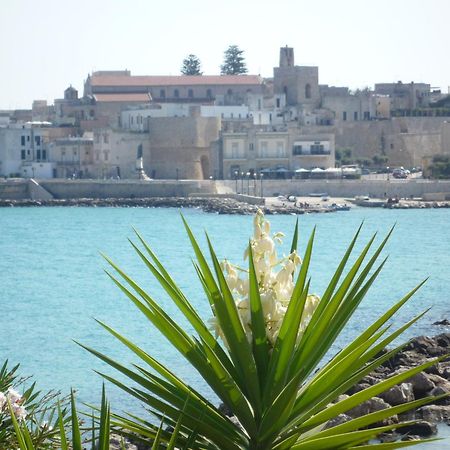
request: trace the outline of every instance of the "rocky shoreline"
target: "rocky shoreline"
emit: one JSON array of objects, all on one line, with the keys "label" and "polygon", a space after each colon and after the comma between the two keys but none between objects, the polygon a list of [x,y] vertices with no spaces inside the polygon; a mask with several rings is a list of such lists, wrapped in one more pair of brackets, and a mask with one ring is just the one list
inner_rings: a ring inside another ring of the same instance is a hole
[{"label": "rocky shoreline", "polygon": [[334,210],[324,206],[313,206],[303,207],[290,203],[275,205],[255,205],[229,198],[174,197],[152,197],[150,198],[123,198],[119,199],[115,198],[98,199],[86,198],[77,199],[25,200],[0,200],[0,207],[133,207],[150,208],[163,207],[186,208],[197,208],[210,213],[247,215],[254,214],[259,207],[266,215],[275,214],[289,214],[322,213],[333,212]]},{"label": "rocky shoreline", "polygon": [[[382,442],[391,442],[399,440],[417,440],[431,437],[437,433],[437,424],[442,423],[450,425],[450,333],[443,333],[432,337],[420,336],[413,339],[398,353],[369,375],[365,377],[340,398],[347,397],[397,374],[437,357],[444,357],[441,361],[422,372],[415,375],[404,382],[340,415],[328,423],[329,428],[358,417],[377,411],[430,396],[441,397],[417,409],[393,416],[379,423],[374,424],[373,427],[411,421],[417,421],[414,424],[399,428],[398,432],[388,433],[380,437]],[[147,450],[151,447],[135,442],[127,441],[125,446],[126,450]],[[237,420],[226,406],[222,404],[219,409],[233,421]],[[114,436],[110,449],[120,449],[120,437]],[[450,325],[449,321],[445,320],[432,325],[443,326]],[[442,398],[443,394],[449,396]]]}]

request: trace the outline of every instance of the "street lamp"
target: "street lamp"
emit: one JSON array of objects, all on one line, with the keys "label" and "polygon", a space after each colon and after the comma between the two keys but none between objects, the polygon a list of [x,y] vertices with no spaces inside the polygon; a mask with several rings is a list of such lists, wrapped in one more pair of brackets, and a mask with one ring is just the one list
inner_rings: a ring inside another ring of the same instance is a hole
[{"label": "street lamp", "polygon": [[387,171],[387,179],[389,182],[390,176],[390,170],[389,166],[386,167]]},{"label": "street lamp", "polygon": [[241,194],[244,194],[243,179],[244,181],[244,172],[241,172]]},{"label": "street lamp", "polygon": [[250,195],[249,189],[250,187],[250,174],[251,176],[250,172],[248,172],[246,173],[247,179],[247,195]]},{"label": "street lamp", "polygon": [[238,187],[238,180],[239,172],[237,171],[234,172],[235,180],[235,192],[237,195]]},{"label": "street lamp", "polygon": [[263,197],[263,177],[264,175],[261,171],[260,174],[260,195],[262,199]]},{"label": "street lamp", "polygon": [[257,175],[255,171],[253,174],[253,181],[254,195],[256,198],[256,183]]},{"label": "street lamp", "polygon": [[179,170],[180,169],[176,168],[176,181],[180,180],[179,179]]}]

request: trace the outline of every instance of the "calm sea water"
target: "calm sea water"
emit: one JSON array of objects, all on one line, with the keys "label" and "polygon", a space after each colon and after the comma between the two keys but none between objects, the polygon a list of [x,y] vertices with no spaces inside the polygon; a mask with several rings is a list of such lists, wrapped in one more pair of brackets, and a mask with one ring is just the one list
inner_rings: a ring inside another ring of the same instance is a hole
[{"label": "calm sea water", "polygon": [[[112,372],[73,342],[75,340],[109,354],[121,362],[131,363],[134,358],[95,322],[94,317],[106,322],[159,358],[206,395],[211,396],[198,377],[143,318],[113,284],[103,271],[107,265],[98,252],[105,252],[163,303],[165,310],[177,317],[175,309],[145,269],[127,241],[127,237],[133,237],[133,225],[143,234],[203,317],[208,319],[210,312],[191,263],[193,254],[182,227],[178,209],[103,208],[5,208],[0,210],[0,361],[7,359],[12,363],[20,362],[22,374],[33,374],[41,388],[68,391],[70,387],[78,388],[80,400],[98,399],[102,380],[92,369]],[[299,216],[301,234],[300,249],[304,249],[307,238],[313,227],[317,224],[317,235],[312,267],[312,286],[314,291],[321,294],[359,224],[365,221],[359,250],[374,232],[379,231],[378,243],[395,222],[395,231],[384,253],[390,256],[382,274],[335,347],[337,349],[426,277],[430,277],[426,284],[394,320],[396,324],[402,323],[427,308],[433,308],[405,337],[449,331],[431,325],[434,321],[450,317],[450,210],[389,210],[356,208],[349,212]],[[208,231],[219,255],[240,263],[244,249],[252,232],[252,218],[248,216],[229,216],[204,213],[198,210],[186,209],[182,212],[204,244],[203,229]],[[272,231],[282,231],[290,237],[295,223],[295,216],[271,216]],[[134,411],[139,407],[119,392],[108,388],[113,407]],[[287,252],[290,242],[287,238],[281,251]]]}]

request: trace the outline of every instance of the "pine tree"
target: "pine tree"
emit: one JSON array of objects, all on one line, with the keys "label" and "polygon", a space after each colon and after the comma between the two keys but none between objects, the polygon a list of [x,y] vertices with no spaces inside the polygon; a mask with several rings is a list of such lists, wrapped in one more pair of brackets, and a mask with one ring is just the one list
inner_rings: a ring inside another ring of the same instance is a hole
[{"label": "pine tree", "polygon": [[201,64],[200,60],[197,56],[193,54],[189,54],[183,61],[183,63],[181,69],[181,73],[184,75],[202,75],[201,68]]},{"label": "pine tree", "polygon": [[242,56],[244,51],[239,49],[238,45],[230,45],[224,53],[224,63],[221,67],[221,75],[234,75],[243,74],[247,73],[247,69],[244,57]]}]

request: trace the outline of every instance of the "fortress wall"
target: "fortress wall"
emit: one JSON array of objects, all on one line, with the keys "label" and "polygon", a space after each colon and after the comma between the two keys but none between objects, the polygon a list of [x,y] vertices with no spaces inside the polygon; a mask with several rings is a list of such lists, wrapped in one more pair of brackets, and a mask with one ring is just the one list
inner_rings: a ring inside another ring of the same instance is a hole
[{"label": "fortress wall", "polygon": [[438,154],[443,152],[443,134],[447,127],[446,118],[436,117],[407,117],[381,121],[362,121],[347,123],[340,123],[336,128],[336,148],[351,148],[353,157],[371,159],[375,154],[388,156],[387,165],[392,167],[397,166],[413,167],[422,165],[423,157],[432,154]]},{"label": "fortress wall", "polygon": [[219,138],[221,120],[217,118],[189,117],[182,117],[178,118],[149,118],[149,130],[151,154],[151,163],[152,169],[148,175],[154,174],[156,178],[175,178],[178,168],[178,177],[185,179],[206,179],[213,175],[212,170],[212,160],[211,149],[213,145]]}]

